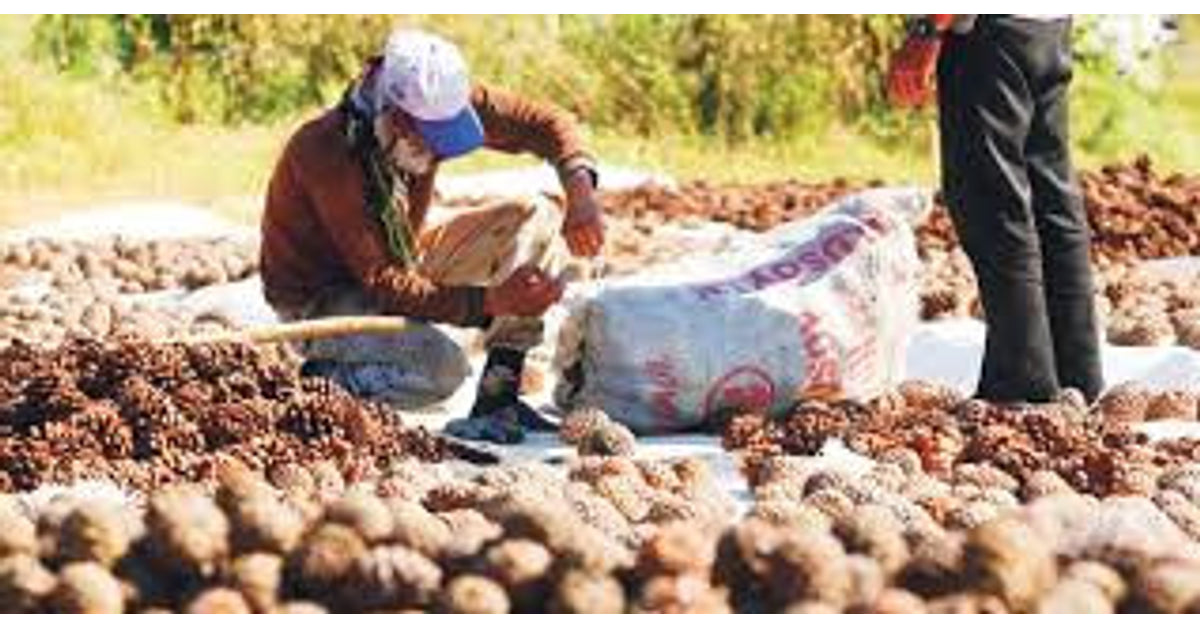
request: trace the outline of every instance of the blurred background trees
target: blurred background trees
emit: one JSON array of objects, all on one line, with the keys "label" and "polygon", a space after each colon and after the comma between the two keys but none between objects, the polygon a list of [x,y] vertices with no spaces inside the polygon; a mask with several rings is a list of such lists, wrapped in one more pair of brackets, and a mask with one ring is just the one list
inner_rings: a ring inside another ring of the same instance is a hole
[{"label": "blurred background trees", "polygon": [[[453,16],[102,15],[98,16],[43,16],[35,24],[35,52],[70,74],[123,80],[151,89],[163,107],[178,121],[263,122],[332,101],[396,25],[424,26],[461,44],[477,76],[564,104],[593,126],[647,135],[672,132],[714,134],[736,142],[756,136],[784,137],[808,133],[831,122],[860,123],[884,136],[904,132],[907,120],[886,111],[879,86],[890,54],[902,36],[903,24],[898,15],[785,15]],[[1114,75],[1119,63],[1126,70],[1142,57],[1158,56],[1161,21],[1143,20],[1138,30],[1128,28],[1128,16],[1120,29],[1103,20],[1085,18],[1078,30],[1087,73]]]},{"label": "blurred background trees", "polygon": [[[459,43],[477,77],[559,104],[577,114],[607,159],[694,176],[734,179],[841,174],[889,179],[933,177],[932,111],[898,113],[885,105],[881,85],[888,58],[904,34],[900,15],[334,16],[94,15],[0,18],[0,182],[10,189],[57,189],[76,180],[127,179],[121,187],[160,189],[193,188],[220,188],[222,194],[256,189],[283,137],[301,118],[333,103],[395,26],[423,27]],[[1167,165],[1200,170],[1200,56],[1197,52],[1196,18],[1185,18],[1182,38],[1158,16],[1079,16],[1076,32],[1079,64],[1073,99],[1073,131],[1084,165],[1151,149]]]}]

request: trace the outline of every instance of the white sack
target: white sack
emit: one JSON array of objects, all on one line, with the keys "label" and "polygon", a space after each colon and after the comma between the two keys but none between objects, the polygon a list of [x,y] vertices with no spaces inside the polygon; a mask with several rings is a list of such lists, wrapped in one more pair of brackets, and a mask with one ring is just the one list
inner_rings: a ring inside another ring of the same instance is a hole
[{"label": "white sack", "polygon": [[779,411],[800,393],[871,397],[904,378],[905,346],[918,321],[919,264],[910,223],[930,207],[927,192],[906,188],[872,190],[845,198],[812,217],[747,239],[724,255],[692,258],[600,285],[574,303],[560,334],[555,364],[560,376],[555,395],[560,406],[596,405],[641,434],[666,433],[696,428],[713,412],[729,406]]}]

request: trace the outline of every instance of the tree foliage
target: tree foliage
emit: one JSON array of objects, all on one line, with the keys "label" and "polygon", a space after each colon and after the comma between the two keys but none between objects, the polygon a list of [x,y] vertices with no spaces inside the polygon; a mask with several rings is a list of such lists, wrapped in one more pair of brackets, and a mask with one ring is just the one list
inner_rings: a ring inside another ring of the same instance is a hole
[{"label": "tree foliage", "polygon": [[[442,34],[462,47],[476,77],[560,104],[596,128],[645,136],[700,133],[731,140],[812,136],[834,124],[848,125],[882,140],[913,138],[930,115],[897,113],[884,104],[881,86],[888,59],[903,34],[899,15],[706,15],[510,16],[102,15],[41,17],[36,26],[36,52],[71,74],[97,76],[150,93],[175,120],[234,123],[271,121],[331,103],[362,68],[364,60],[379,51],[389,32],[398,26],[420,27]],[[1119,92],[1110,64],[1098,63],[1094,54],[1084,53],[1080,70],[1100,75]],[[1083,20],[1082,50],[1097,39],[1098,26]]]}]

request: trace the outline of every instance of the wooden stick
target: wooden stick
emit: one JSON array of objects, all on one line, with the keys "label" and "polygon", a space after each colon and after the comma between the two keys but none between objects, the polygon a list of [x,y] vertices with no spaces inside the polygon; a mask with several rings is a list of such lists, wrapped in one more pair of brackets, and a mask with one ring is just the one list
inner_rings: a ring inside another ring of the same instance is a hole
[{"label": "wooden stick", "polygon": [[194,344],[232,342],[238,343],[265,344],[319,339],[361,334],[376,335],[400,334],[411,330],[414,323],[402,317],[382,316],[340,316],[272,324],[243,329],[198,334],[181,337],[162,339],[164,343]]}]

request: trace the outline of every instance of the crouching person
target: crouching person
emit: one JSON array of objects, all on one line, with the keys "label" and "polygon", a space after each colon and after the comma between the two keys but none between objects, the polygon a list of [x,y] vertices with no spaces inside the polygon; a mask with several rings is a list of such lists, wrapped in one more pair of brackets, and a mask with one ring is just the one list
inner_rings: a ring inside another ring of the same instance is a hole
[{"label": "crouching person", "polygon": [[[592,258],[602,249],[604,236],[601,211],[594,197],[595,164],[582,145],[573,122],[562,111],[488,86],[470,83],[464,61],[455,46],[435,36],[415,31],[400,31],[390,36],[382,56],[374,58],[337,106],[303,125],[288,142],[270,181],[262,224],[261,265],[265,297],[284,321],[350,315],[396,315],[413,321],[406,332],[392,336],[360,335],[302,343],[308,372],[330,376],[356,394],[412,409],[450,397],[471,372],[463,351],[432,322],[483,330],[488,356],[470,416],[446,426],[458,436],[508,442],[520,440],[524,429],[546,424],[518,395],[526,351],[542,342],[542,316],[564,293],[557,274],[566,253]],[[556,167],[567,199],[565,213],[546,200],[498,203],[485,208],[460,212],[435,226],[426,220],[439,163],[481,148],[538,155]]]}]

